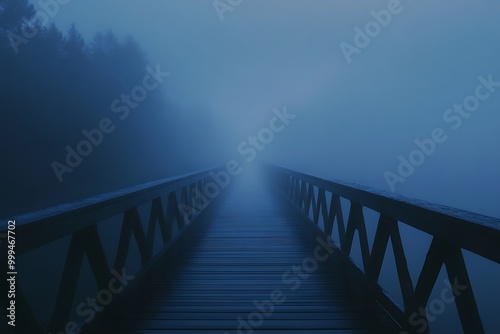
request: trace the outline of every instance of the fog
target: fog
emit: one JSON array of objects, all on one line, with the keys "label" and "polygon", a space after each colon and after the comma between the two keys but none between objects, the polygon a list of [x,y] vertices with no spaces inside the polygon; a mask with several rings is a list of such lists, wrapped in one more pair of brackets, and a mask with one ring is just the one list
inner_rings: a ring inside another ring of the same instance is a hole
[{"label": "fog", "polygon": [[353,54],[349,65],[340,48],[342,41],[354,45],[355,29],[374,19],[369,12],[387,9],[389,1],[365,1],[354,3],[346,1],[245,1],[231,11],[224,12],[222,23],[211,1],[148,1],[147,5],[138,1],[74,1],[64,7],[54,20],[64,31],[73,21],[88,40],[96,31],[110,29],[121,38],[131,35],[147,53],[151,64],[160,64],[172,74],[163,87],[164,94],[178,109],[192,140],[181,152],[193,151],[203,155],[183,155],[191,168],[204,168],[238,155],[237,144],[264,128],[273,108],[287,107],[289,112],[300,116],[268,146],[261,156],[269,161],[324,177],[362,184],[390,192],[384,173],[388,171],[397,173],[399,154],[407,158],[415,148],[414,139],[428,139],[436,126],[445,129],[449,137],[405,182],[395,184],[396,193],[500,217],[498,205],[500,160],[498,153],[500,114],[500,94],[494,94],[455,132],[443,120],[443,113],[475,91],[479,75],[500,78],[500,47],[498,43],[500,4],[489,1],[427,1],[401,2],[401,9],[360,54]]},{"label": "fog", "polygon": [[[373,1],[321,0],[240,0],[229,1],[195,0],[72,0],[62,5],[50,0],[32,1],[34,12],[26,8],[27,0],[0,0],[0,114],[1,218],[17,215],[142,183],[222,165],[233,159],[244,164],[265,161],[324,178],[363,186],[393,196],[405,196],[500,218],[500,61],[500,3],[495,1],[445,0],[377,0]],[[466,253],[466,261],[473,266],[475,279],[485,288],[477,293],[488,330],[497,327],[494,312],[499,305],[490,292],[495,289],[499,266]],[[425,258],[430,240],[405,225],[402,237],[416,247],[406,250],[411,265]],[[38,33],[13,43],[8,34],[39,23],[20,20],[37,12],[38,21],[50,16]],[[381,281],[394,288],[396,274],[382,272]],[[446,331],[449,314],[439,319],[438,332]],[[94,145],[88,149],[79,144],[85,137]],[[90,154],[75,156],[85,148]],[[484,279],[483,274],[491,270],[493,274]],[[422,264],[411,266],[417,273]],[[374,223],[368,235],[373,239]]]}]

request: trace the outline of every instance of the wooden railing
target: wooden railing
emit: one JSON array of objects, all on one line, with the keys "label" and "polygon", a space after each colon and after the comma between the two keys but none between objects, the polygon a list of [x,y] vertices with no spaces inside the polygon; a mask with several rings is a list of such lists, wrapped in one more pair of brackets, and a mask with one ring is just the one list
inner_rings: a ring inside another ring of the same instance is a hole
[{"label": "wooden railing", "polygon": [[[267,165],[268,174],[281,193],[309,220],[317,226],[322,218],[325,234],[331,237],[336,223],[339,237],[339,247],[346,256],[350,256],[355,233],[359,233],[359,238],[362,260],[364,277],[372,284],[372,290],[379,302],[409,333],[429,333],[425,310],[441,269],[445,265],[450,282],[468,287],[454,300],[464,333],[479,334],[484,332],[462,250],[466,250],[500,264],[500,220],[493,218],[440,206],[431,206],[403,199],[375,193],[359,188],[326,180],[272,165]],[[425,262],[415,286],[411,279],[399,229],[400,223],[406,224],[431,235],[433,239],[427,254]],[[392,246],[404,305],[399,306],[386,294],[378,283],[389,240]],[[379,215],[378,225],[371,250],[369,246],[363,207],[376,211]],[[347,199],[351,203],[346,226],[340,198]],[[328,204],[327,198],[331,198]]]},{"label": "wooden railing", "polygon": [[[113,279],[112,273],[121,273],[127,262],[130,252],[131,241],[133,236],[140,254],[141,264],[139,271],[131,274],[139,277],[149,270],[152,265],[206,207],[208,202],[202,199],[204,188],[211,178],[212,169],[183,176],[140,185],[119,191],[94,197],[83,201],[13,218],[16,222],[15,236],[17,240],[15,254],[18,259],[31,252],[60,239],[71,236],[69,248],[59,250],[66,257],[64,267],[51,317],[48,324],[39,324],[36,315],[37,309],[31,309],[28,296],[23,293],[23,286],[16,286],[16,311],[18,320],[12,329],[17,333],[61,333],[74,326],[69,320],[72,312],[75,308],[75,293],[81,284],[89,284],[79,281],[85,254],[99,290],[107,289]],[[97,227],[98,223],[116,216],[121,216],[121,228],[113,231],[119,238],[116,256],[112,262],[107,259],[105,252],[106,240],[102,240]],[[0,300],[3,313],[8,306],[6,280],[2,279]],[[145,229],[138,210],[139,205],[149,205],[149,214]],[[155,253],[153,245],[158,231],[155,225],[159,225],[159,230],[164,247]],[[7,221],[0,224],[0,234],[7,234]],[[32,276],[29,282],[38,286],[37,277]],[[34,273],[24,272],[18,274],[31,277]],[[173,229],[175,221],[177,225],[177,233],[174,237]],[[79,327],[87,323],[76,322]],[[107,263],[113,263],[111,269]],[[3,242],[2,249],[7,245]],[[52,261],[48,258],[44,261]]]}]

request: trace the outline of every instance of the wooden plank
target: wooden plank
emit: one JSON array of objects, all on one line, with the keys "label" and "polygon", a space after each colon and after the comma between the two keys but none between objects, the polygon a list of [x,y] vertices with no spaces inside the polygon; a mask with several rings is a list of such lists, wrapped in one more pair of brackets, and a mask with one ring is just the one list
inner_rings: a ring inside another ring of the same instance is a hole
[{"label": "wooden plank", "polygon": [[[401,330],[372,297],[361,287],[352,282],[350,276],[344,269],[345,264],[337,249],[330,254],[327,248],[316,241],[317,230],[307,224],[283,202],[255,180],[241,180],[232,189],[226,200],[208,214],[178,242],[172,255],[159,264],[142,288],[139,295],[131,296],[125,301],[123,313],[108,317],[101,328],[103,333],[212,333],[237,332],[240,319],[247,319],[261,312],[262,324],[251,327],[254,333],[385,333],[395,333]],[[305,197],[302,191],[307,185],[295,183],[297,200]],[[284,300],[272,302],[272,295],[278,291]],[[322,256],[329,255],[322,261],[315,260],[315,251]]]}]

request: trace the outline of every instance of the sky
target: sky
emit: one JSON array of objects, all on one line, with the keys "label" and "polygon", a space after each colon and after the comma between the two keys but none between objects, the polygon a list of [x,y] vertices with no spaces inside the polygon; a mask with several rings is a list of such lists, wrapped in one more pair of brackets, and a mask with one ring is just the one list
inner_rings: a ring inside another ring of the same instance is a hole
[{"label": "sky", "polygon": [[[257,134],[270,123],[274,107],[297,116],[259,155],[265,160],[326,178],[361,184],[380,190],[494,216],[500,218],[500,161],[498,150],[500,139],[500,86],[454,129],[455,123],[444,119],[448,109],[476,93],[476,87],[481,84],[479,77],[500,81],[500,3],[496,1],[446,0],[437,2],[428,0],[377,1],[246,0],[219,15],[211,0],[151,0],[147,1],[117,0],[73,0],[61,7],[53,20],[61,29],[67,30],[73,21],[88,41],[98,31],[112,30],[119,38],[133,37],[145,51],[151,64],[158,64],[171,73],[162,90],[190,131],[205,155],[197,160],[200,170],[234,158],[244,159],[237,148],[248,136]],[[438,128],[447,139],[444,143],[435,143],[435,147],[404,181],[389,185],[386,172],[402,177],[398,170],[401,155],[406,161],[417,147],[414,140],[425,141]],[[356,44],[357,31],[362,31],[370,41]],[[209,137],[196,136],[202,126],[211,128]],[[346,56],[346,45],[357,51]],[[373,28],[371,36],[366,35],[367,27]],[[383,23],[374,24],[375,16]]]}]

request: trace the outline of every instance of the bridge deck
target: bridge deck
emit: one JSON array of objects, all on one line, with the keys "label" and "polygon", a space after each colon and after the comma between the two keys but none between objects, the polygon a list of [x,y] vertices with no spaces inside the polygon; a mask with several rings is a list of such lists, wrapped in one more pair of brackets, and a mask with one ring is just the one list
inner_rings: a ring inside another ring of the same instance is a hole
[{"label": "bridge deck", "polygon": [[[399,333],[398,328],[390,318],[366,292],[352,280],[345,268],[345,261],[335,252],[326,260],[320,261],[317,270],[308,267],[309,273],[302,269],[293,272],[292,266],[302,267],[303,259],[314,258],[315,250],[319,246],[316,229],[307,224],[280,199],[262,185],[257,184],[254,178],[241,176],[235,183],[221,201],[215,204],[182,238],[171,255],[156,267],[141,287],[140,296],[129,300],[119,314],[106,320],[103,333],[114,334],[205,333],[270,333],[274,334],[373,333]],[[254,302],[271,301],[274,296],[274,301],[259,311]],[[325,248],[321,248],[320,256],[326,255]]]}]

